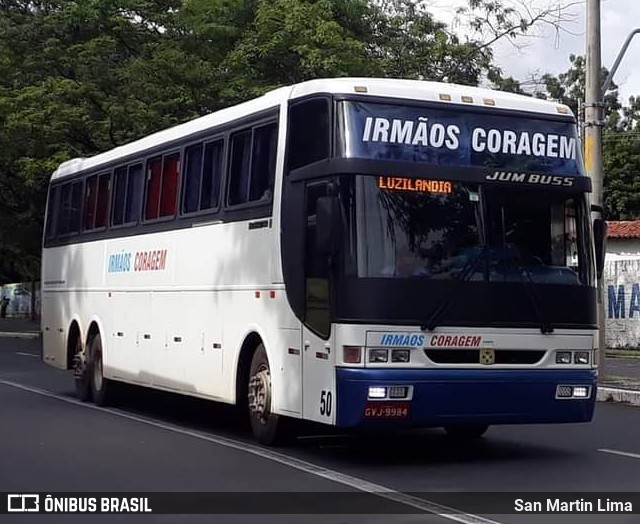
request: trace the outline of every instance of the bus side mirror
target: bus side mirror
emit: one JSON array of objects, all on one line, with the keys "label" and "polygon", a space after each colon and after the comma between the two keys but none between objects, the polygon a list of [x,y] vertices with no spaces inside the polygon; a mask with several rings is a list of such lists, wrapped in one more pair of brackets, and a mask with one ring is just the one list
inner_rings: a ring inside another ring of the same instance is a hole
[{"label": "bus side mirror", "polygon": [[320,254],[329,256],[336,253],[340,244],[340,208],[339,199],[334,196],[325,196],[317,198],[316,209],[316,249]]},{"label": "bus side mirror", "polygon": [[599,218],[594,220],[593,224],[595,251],[596,270],[598,279],[601,279],[604,271],[604,266],[606,254],[606,247],[607,227],[606,220]]}]

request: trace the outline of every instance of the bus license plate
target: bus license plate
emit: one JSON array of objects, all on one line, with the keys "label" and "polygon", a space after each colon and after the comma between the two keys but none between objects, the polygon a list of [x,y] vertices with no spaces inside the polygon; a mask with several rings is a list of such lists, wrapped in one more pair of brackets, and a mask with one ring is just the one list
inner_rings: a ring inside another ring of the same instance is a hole
[{"label": "bus license plate", "polygon": [[410,407],[410,402],[367,402],[365,405],[364,416],[365,418],[374,419],[404,419],[409,417]]}]

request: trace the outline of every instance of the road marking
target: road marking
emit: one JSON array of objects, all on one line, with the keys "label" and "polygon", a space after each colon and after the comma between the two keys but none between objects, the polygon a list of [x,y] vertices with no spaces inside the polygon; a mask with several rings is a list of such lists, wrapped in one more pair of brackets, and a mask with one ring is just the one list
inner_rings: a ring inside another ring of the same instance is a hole
[{"label": "road marking", "polygon": [[15,352],[16,355],[32,357],[33,358],[39,358],[39,355],[34,353],[20,352]]},{"label": "road marking", "polygon": [[622,456],[631,458],[640,459],[640,454],[609,449],[603,448],[597,450],[604,453],[605,453]]},{"label": "road marking", "polygon": [[5,380],[0,379],[0,384],[96,411],[106,412],[112,415],[176,433],[213,443],[233,449],[246,452],[349,487],[359,491],[377,496],[453,521],[463,524],[501,524],[498,522],[481,516],[471,514],[424,499],[406,494],[381,485],[377,484],[308,462],[298,459],[242,441],[220,436],[208,435],[176,426],[112,409],[100,407],[56,394],[40,389]]}]

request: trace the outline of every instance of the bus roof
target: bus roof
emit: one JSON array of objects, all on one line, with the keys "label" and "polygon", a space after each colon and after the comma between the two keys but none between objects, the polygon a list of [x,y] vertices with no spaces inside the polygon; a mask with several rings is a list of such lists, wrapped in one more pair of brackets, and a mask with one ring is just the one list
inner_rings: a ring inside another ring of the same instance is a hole
[{"label": "bus roof", "polygon": [[256,112],[275,107],[284,102],[318,93],[339,94],[354,96],[376,96],[395,99],[428,101],[440,103],[444,105],[451,104],[487,107],[552,115],[564,114],[573,115],[567,106],[522,95],[487,89],[447,83],[413,80],[374,78],[337,78],[335,79],[318,79],[276,89],[260,97],[210,114],[161,131],[89,158],[76,158],[61,164],[52,175],[52,180],[72,175],[81,171],[91,170],[149,150],[162,144],[176,141]]}]

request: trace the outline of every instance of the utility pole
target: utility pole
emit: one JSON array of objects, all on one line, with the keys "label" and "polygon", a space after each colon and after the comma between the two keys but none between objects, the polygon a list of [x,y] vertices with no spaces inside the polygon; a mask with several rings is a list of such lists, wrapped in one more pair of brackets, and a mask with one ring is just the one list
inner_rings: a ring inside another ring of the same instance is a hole
[{"label": "utility pole", "polygon": [[[602,218],[603,204],[602,130],[603,122],[603,107],[601,69],[601,19],[600,0],[586,0],[586,20],[587,24],[585,117],[584,151],[586,170],[592,181],[593,190],[592,201],[595,210],[592,214],[593,218]],[[598,316],[599,338],[598,350],[600,374],[604,375],[605,365],[605,319],[604,286],[602,277],[598,281]]]}]

